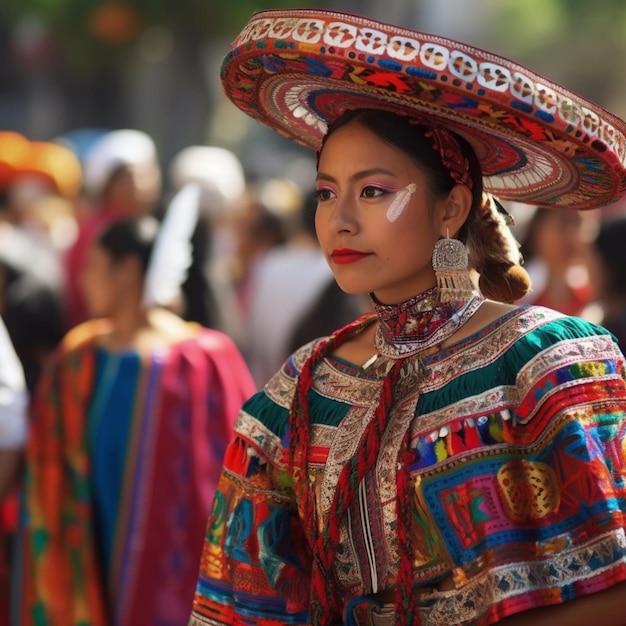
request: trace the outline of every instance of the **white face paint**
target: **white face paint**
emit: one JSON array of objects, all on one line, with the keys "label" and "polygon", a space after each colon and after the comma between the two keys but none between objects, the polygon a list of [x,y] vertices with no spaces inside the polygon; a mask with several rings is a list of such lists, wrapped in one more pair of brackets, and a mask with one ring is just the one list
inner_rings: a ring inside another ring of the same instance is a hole
[{"label": "white face paint", "polygon": [[386,214],[387,219],[391,222],[395,222],[401,215],[410,201],[411,195],[415,192],[417,188],[415,183],[409,183],[407,186],[395,192],[395,197],[389,207]]}]

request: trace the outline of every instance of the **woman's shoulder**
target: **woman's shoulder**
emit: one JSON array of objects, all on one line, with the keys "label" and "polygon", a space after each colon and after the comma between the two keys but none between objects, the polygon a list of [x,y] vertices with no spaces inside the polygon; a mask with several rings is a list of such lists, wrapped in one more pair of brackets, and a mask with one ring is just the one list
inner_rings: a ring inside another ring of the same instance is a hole
[{"label": "woman's shoulder", "polygon": [[109,320],[105,319],[93,319],[79,324],[68,331],[59,345],[57,352],[57,357],[61,358],[66,355],[78,352],[84,349],[94,346],[100,338],[111,331],[111,324]]},{"label": "woman's shoulder", "polygon": [[608,330],[597,324],[579,317],[567,315],[545,307],[532,305],[528,305],[519,308],[516,321],[521,335],[529,341],[536,343],[538,348],[548,347],[552,344],[564,341],[591,340],[597,340],[603,343],[609,342],[616,345],[613,336]]},{"label": "woman's shoulder", "polygon": [[264,386],[264,390],[267,395],[273,398],[282,405],[286,407],[290,406],[298,379],[306,362],[311,356],[316,347],[326,339],[322,338],[318,338],[307,343],[296,350],[287,358],[279,369]]},{"label": "woman's shoulder", "polygon": [[289,414],[294,398],[299,377],[305,363],[315,348],[324,339],[320,338],[303,345],[290,355],[281,367],[267,383],[244,404],[242,414],[246,417],[251,417],[281,438],[287,427],[289,419]]},{"label": "woman's shoulder", "polygon": [[615,339],[610,332],[601,326],[581,318],[562,314],[546,307],[531,305],[526,305],[512,310],[494,321],[491,326],[491,332],[484,333],[486,340],[500,345],[505,360],[515,369],[535,369],[532,364],[550,369],[564,365],[568,367],[574,363],[608,361],[618,364],[618,369],[622,368],[624,358]]},{"label": "woman's shoulder", "polygon": [[321,343],[326,341],[326,337],[321,337],[306,343],[293,352],[285,361],[277,374],[282,374],[295,381],[299,376],[306,361],[310,358],[314,351]]},{"label": "woman's shoulder", "polygon": [[495,364],[509,372],[517,372],[529,364],[541,361],[547,363],[566,362],[578,354],[581,360],[611,360],[617,363],[623,361],[623,356],[613,336],[605,328],[581,318],[565,315],[552,309],[536,305],[504,306],[487,302],[480,318],[473,321],[474,327],[452,346],[449,355],[465,355],[468,349],[477,362]]},{"label": "woman's shoulder", "polygon": [[581,318],[567,315],[546,307],[534,305],[524,305],[520,306],[508,305],[492,302],[488,302],[482,307],[481,316],[476,316],[474,323],[480,329],[478,333],[488,336],[495,332],[500,333],[509,332],[515,341],[525,340],[537,343],[538,347],[547,346],[552,343],[564,340],[587,339],[597,337],[612,340],[612,335],[608,330],[594,323]]}]

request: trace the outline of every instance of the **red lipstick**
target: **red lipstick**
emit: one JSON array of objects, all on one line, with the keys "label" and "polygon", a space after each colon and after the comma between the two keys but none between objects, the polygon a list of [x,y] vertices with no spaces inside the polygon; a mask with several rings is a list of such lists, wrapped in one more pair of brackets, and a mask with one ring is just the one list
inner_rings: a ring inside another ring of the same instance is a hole
[{"label": "red lipstick", "polygon": [[366,253],[359,251],[346,248],[336,249],[332,251],[331,256],[334,263],[339,264],[348,264],[356,262],[370,255],[370,253]]}]

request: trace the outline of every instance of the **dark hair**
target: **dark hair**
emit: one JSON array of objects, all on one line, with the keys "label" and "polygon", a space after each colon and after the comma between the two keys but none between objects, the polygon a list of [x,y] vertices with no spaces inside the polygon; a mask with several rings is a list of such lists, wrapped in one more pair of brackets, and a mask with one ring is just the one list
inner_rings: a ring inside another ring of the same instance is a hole
[{"label": "dark hair", "polygon": [[205,327],[223,330],[228,328],[227,318],[228,314],[218,296],[210,270],[214,235],[210,217],[206,214],[200,214],[197,223],[191,238],[192,252],[191,264],[187,272],[187,276],[181,287],[184,299],[184,310],[181,315],[185,320],[195,322]]},{"label": "dark hair", "polygon": [[157,219],[150,215],[117,220],[103,230],[97,238],[97,243],[112,257],[114,264],[130,256],[135,256],[139,258],[143,272],[146,272],[154,244],[159,228],[159,223]]},{"label": "dark hair", "polygon": [[[485,296],[504,302],[512,302],[522,297],[530,289],[530,278],[512,255],[510,241],[511,235],[505,231],[508,227],[494,204],[483,195],[483,183],[480,163],[472,147],[463,137],[453,133],[458,142],[462,155],[467,159],[472,186],[472,205],[467,219],[458,236],[460,240],[467,244],[471,266],[480,274],[480,288]],[[457,184],[442,161],[439,151],[434,149],[433,142],[426,134],[431,129],[429,125],[389,111],[374,109],[348,110],[330,126],[322,144],[321,151],[326,140],[334,131],[352,121],[359,123],[379,138],[402,151],[426,172],[429,187],[427,191],[434,200],[446,196]]]},{"label": "dark hair", "polygon": [[[23,367],[27,385],[30,391],[34,390],[43,365],[43,360],[60,342],[65,332],[63,300],[61,287],[43,280],[30,271],[24,270],[17,274],[13,273],[10,277],[4,292],[0,297],[3,301],[3,319],[12,342]],[[0,260],[0,268],[5,269],[2,265]]]},{"label": "dark hair", "polygon": [[287,242],[287,238],[285,220],[279,215],[269,206],[265,203],[259,200],[255,200],[251,202],[251,208],[256,211],[256,216],[252,224],[249,225],[248,235],[253,238],[268,240],[272,242],[272,245],[281,245]]}]

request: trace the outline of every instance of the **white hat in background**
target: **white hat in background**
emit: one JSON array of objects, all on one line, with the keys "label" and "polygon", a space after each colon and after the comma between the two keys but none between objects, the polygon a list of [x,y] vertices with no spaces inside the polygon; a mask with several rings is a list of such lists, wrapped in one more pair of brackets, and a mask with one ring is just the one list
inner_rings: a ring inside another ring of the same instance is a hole
[{"label": "white hat in background", "polygon": [[109,132],[96,141],[84,156],[84,186],[87,193],[92,196],[98,196],[104,189],[112,173],[122,165],[139,165],[158,164],[157,150],[154,141],[144,132],[133,129],[122,129]]},{"label": "white hat in background", "polygon": [[176,191],[189,183],[195,183],[199,185],[203,193],[202,203],[212,214],[217,215],[231,208],[243,195],[245,188],[245,178],[243,168],[238,158],[230,151],[221,147],[209,146],[190,146],[180,151],[172,160],[169,169],[169,175],[173,187]]}]

